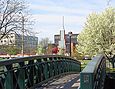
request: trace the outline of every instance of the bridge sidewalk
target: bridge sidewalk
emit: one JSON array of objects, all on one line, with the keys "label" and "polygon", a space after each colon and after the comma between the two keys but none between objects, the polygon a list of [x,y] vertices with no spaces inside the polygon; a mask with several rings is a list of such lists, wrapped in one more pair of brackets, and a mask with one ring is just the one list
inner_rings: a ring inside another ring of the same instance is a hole
[{"label": "bridge sidewalk", "polygon": [[57,79],[57,78],[52,80],[52,81],[47,82],[47,83],[42,85],[41,87],[35,88],[36,89],[77,89],[80,85],[79,74],[72,74],[68,75],[62,76],[61,77]]}]

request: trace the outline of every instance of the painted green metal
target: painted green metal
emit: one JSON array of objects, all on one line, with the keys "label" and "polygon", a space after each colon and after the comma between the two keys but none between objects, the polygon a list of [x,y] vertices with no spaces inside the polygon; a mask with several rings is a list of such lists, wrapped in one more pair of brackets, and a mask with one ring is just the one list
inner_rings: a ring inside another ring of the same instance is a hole
[{"label": "painted green metal", "polygon": [[13,76],[12,71],[8,71],[6,74],[4,86],[6,87],[3,89],[13,89],[13,82],[12,78]]},{"label": "painted green metal", "polygon": [[[20,88],[18,89],[25,89],[25,77],[24,73],[25,75],[25,71],[23,68],[18,70],[20,72],[16,72],[18,73],[18,78],[17,76],[18,81],[17,81],[19,85]],[[22,75],[23,75],[23,76],[22,77]]]},{"label": "painted green metal", "polygon": [[90,63],[88,63],[88,64],[83,70],[80,74],[80,89],[103,89],[104,85],[104,81],[106,76],[106,57],[105,59],[104,55],[97,55],[99,56],[94,57]]},{"label": "painted green metal", "polygon": [[46,55],[42,56],[25,57],[12,59],[8,60],[0,61],[0,89],[26,89],[35,87],[35,86],[45,82],[54,77],[58,75],[60,75],[64,73],[79,72],[80,72],[80,68],[81,66],[80,62],[69,57],[57,55]]}]

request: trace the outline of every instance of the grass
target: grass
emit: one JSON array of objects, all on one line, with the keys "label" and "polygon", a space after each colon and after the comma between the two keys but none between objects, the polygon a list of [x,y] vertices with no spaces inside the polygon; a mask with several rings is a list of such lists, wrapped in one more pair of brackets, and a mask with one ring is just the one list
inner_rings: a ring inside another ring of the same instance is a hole
[{"label": "grass", "polygon": [[106,72],[109,73],[115,73],[115,68],[112,67],[112,63],[110,63],[107,59],[106,62]]},{"label": "grass", "polygon": [[0,60],[3,60],[3,58],[0,58]]},{"label": "grass", "polygon": [[[108,60],[106,62],[106,73],[115,73],[115,68],[112,68],[111,62],[110,64]],[[81,63],[81,70],[83,70],[91,60],[79,60]]]},{"label": "grass", "polygon": [[115,74],[115,68],[110,68],[106,67],[106,72],[109,73],[113,73],[114,72]]},{"label": "grass", "polygon": [[81,69],[82,71],[91,60],[79,60],[81,63]]},{"label": "grass", "polygon": [[1,61],[5,59],[7,58],[0,58],[0,62]]}]

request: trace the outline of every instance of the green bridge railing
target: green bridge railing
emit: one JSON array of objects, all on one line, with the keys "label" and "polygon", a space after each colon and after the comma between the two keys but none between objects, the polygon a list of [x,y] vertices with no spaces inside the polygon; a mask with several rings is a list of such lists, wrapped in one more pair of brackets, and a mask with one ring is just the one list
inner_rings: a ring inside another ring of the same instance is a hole
[{"label": "green bridge railing", "polygon": [[107,77],[111,79],[115,79],[115,55],[114,55],[111,57],[106,56],[107,58],[106,66],[107,65],[109,65],[105,67],[107,67],[107,72],[106,70],[107,76]]},{"label": "green bridge railing", "polygon": [[53,78],[58,75],[64,74],[65,73],[80,72],[81,65],[80,62],[73,59],[69,57],[62,56],[56,55],[47,55],[45,56],[40,56],[26,57],[18,58],[7,60],[0,61],[0,89],[32,89],[36,87],[38,85],[42,84],[42,83],[47,81],[52,78]]},{"label": "green bridge railing", "polygon": [[103,89],[104,87],[104,83],[106,75],[106,59],[104,55],[99,55],[95,57],[94,57],[83,70],[80,74],[80,89]]}]

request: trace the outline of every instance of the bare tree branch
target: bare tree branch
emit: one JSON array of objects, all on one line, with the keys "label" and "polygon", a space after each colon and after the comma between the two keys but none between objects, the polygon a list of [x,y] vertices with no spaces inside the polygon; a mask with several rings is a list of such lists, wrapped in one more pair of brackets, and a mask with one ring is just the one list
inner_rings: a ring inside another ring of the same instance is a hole
[{"label": "bare tree branch", "polygon": [[1,4],[0,9],[0,40],[6,35],[9,33],[14,31],[15,32],[17,31],[15,30],[19,27],[20,29],[20,25],[21,19],[20,18],[22,17],[19,17],[19,12],[21,11],[22,13],[25,8],[25,5],[21,2],[23,1],[13,0],[0,0],[0,6]]}]

